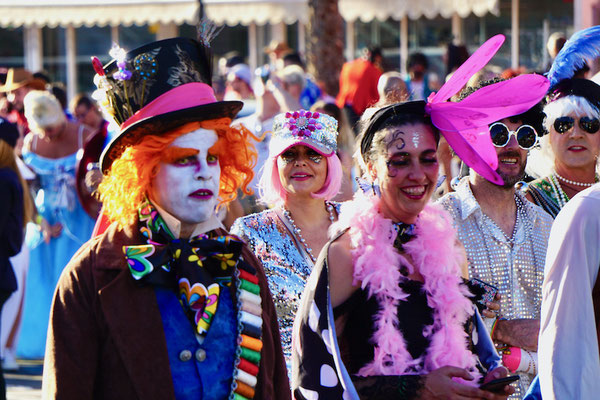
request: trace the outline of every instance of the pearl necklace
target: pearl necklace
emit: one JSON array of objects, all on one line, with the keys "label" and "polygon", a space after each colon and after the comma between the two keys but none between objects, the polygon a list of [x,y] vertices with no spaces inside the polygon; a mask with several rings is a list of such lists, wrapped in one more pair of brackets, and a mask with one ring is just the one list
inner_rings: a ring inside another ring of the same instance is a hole
[{"label": "pearl necklace", "polygon": [[557,173],[550,175],[549,180],[549,182],[556,196],[560,209],[562,209],[568,200],[567,196],[562,189],[555,175]]},{"label": "pearl necklace", "polygon": [[[283,214],[287,219],[292,226],[294,232],[292,232],[303,246],[313,263],[315,263],[316,259],[313,254],[312,249],[303,237],[300,228],[296,225],[294,220],[291,215],[290,211],[283,207]],[[329,201],[325,201],[326,210],[328,211],[329,215],[329,219],[330,223],[333,223],[335,218],[334,210],[334,206]]]},{"label": "pearl necklace", "polygon": [[565,178],[560,175],[556,172],[554,172],[554,174],[557,178],[566,183],[573,185],[585,187],[590,187],[594,185],[598,180],[598,175],[595,175],[595,182],[591,183],[585,183],[573,181]]}]

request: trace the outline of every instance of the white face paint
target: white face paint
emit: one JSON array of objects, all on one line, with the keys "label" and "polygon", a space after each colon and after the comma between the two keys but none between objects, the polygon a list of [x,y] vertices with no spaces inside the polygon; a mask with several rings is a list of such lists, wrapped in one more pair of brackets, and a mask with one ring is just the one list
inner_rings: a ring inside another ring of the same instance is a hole
[{"label": "white face paint", "polygon": [[185,231],[199,223],[206,221],[214,214],[218,200],[220,176],[220,165],[217,157],[209,153],[209,149],[217,142],[218,137],[214,131],[200,128],[179,137],[169,146],[188,150],[197,151],[197,154],[177,159],[170,163],[160,162],[158,172],[151,185],[149,196],[151,200],[181,222],[181,232]]}]

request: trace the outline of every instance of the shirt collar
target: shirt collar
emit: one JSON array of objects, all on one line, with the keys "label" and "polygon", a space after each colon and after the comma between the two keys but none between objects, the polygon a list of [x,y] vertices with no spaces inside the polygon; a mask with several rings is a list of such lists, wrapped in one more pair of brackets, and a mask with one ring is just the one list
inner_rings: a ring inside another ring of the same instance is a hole
[{"label": "shirt collar", "polygon": [[[175,238],[180,238],[181,223],[178,219],[156,204],[157,203],[152,202],[153,205],[157,210],[167,225],[169,229]],[[191,237],[194,237],[212,230],[219,228],[225,229],[220,220],[217,218],[216,213],[213,213],[208,220],[202,222],[196,225],[192,233]]]},{"label": "shirt collar", "polygon": [[[465,220],[471,215],[479,211],[480,214],[483,214],[480,206],[472,192],[469,181],[469,176],[462,178],[456,188],[456,193],[460,201],[460,216],[461,220]],[[515,195],[519,197],[523,206],[526,218],[532,225],[532,227],[539,215],[536,208],[539,207],[530,202],[520,190],[516,190]]]},{"label": "shirt collar", "polygon": [[541,208],[528,200],[525,195],[521,190],[516,190],[516,194],[519,198],[524,207],[524,211],[528,220],[533,224],[539,216],[539,211],[537,210]]},{"label": "shirt collar", "polygon": [[460,202],[460,218],[463,220],[467,219],[469,216],[478,210],[481,211],[480,205],[478,203],[471,190],[469,182],[469,177],[467,176],[462,178],[456,188],[456,192],[461,201]]}]

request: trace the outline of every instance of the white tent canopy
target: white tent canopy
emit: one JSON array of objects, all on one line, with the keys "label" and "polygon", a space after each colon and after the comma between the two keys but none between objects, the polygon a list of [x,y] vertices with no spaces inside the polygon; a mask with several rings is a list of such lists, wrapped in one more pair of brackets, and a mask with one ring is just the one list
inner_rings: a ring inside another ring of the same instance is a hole
[{"label": "white tent canopy", "polygon": [[[196,23],[199,5],[198,0],[60,0],[3,0],[0,4],[0,27],[37,26],[61,27],[72,26],[124,26],[160,23],[167,24]],[[281,22],[292,23],[298,20],[305,23],[307,19],[307,0],[203,0],[205,14],[219,24],[235,25],[239,24],[248,25],[252,23],[262,25],[267,23],[276,24]]]},{"label": "white tent canopy", "polygon": [[[61,27],[72,26],[124,26],[160,23],[167,24],[196,23],[199,4],[199,0],[4,0],[0,3],[0,27],[37,26]],[[448,18],[456,14],[464,18],[471,13],[482,16],[489,12],[498,15],[498,0],[339,0],[339,9],[345,21],[355,21],[359,19],[365,23],[374,19],[384,20],[390,17],[399,20],[406,16],[412,19],[417,19],[423,16],[433,18],[439,15]],[[257,25],[300,22],[306,23],[308,16],[307,0],[203,0],[205,14],[218,23],[232,26],[238,24],[249,25],[253,23]]]},{"label": "white tent canopy", "polygon": [[[186,23],[193,25],[197,23],[200,0],[0,0],[0,28],[24,27],[25,67],[32,69],[41,69],[43,59],[41,27],[66,27],[67,86],[74,91],[76,86],[75,52],[76,44],[75,28],[83,26],[111,26],[113,39],[118,42],[118,26],[161,24],[156,38],[170,37],[177,32],[177,26]],[[438,15],[455,20],[460,17],[465,17],[472,12],[479,16],[491,12],[498,15],[498,0],[338,0],[340,13],[346,21],[347,48],[353,53],[354,45],[353,23],[358,19],[365,22],[375,19],[384,20],[390,17],[401,21],[401,53],[406,60],[407,53],[407,18],[416,19],[422,16],[432,18]],[[257,63],[257,56],[262,45],[259,41],[258,25],[271,24],[271,38],[285,39],[285,25],[298,21],[298,32],[299,50],[303,51],[304,35],[304,26],[308,21],[308,0],[202,0],[205,14],[217,24],[238,25],[248,25],[249,63],[255,67]]]},{"label": "white tent canopy", "polygon": [[411,19],[417,19],[423,16],[432,19],[439,15],[445,18],[450,18],[455,14],[463,18],[468,16],[471,12],[478,16],[482,16],[488,13],[498,15],[499,11],[498,6],[499,0],[375,0],[339,0],[339,9],[342,16],[346,21],[355,21],[358,19],[364,22],[372,21],[373,19],[384,20],[391,18],[399,20],[406,16]]},{"label": "white tent canopy", "polygon": [[247,25],[254,23],[258,25],[283,23],[289,24],[299,21],[305,24],[308,22],[308,11],[307,0],[273,0],[269,1],[261,0],[203,0],[205,12],[208,17],[217,23],[233,26],[238,24]]}]

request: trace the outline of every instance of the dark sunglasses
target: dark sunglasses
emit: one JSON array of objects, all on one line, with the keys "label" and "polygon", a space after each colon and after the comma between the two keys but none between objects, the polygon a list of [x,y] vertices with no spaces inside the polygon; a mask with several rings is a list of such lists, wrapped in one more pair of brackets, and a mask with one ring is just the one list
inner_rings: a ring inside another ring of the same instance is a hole
[{"label": "dark sunglasses", "polygon": [[[592,118],[585,116],[579,119],[579,125],[582,130],[588,133],[593,134],[600,130],[600,121],[596,118]],[[575,124],[575,119],[569,116],[563,116],[558,118],[554,122],[554,129],[560,134],[565,133],[573,128]]]},{"label": "dark sunglasses", "polygon": [[515,131],[511,131],[506,125],[501,122],[497,122],[489,126],[490,135],[492,142],[496,147],[503,147],[507,145],[512,135],[515,135],[518,144],[522,149],[527,150],[531,149],[536,145],[538,138],[536,131],[531,125],[522,125]]}]

